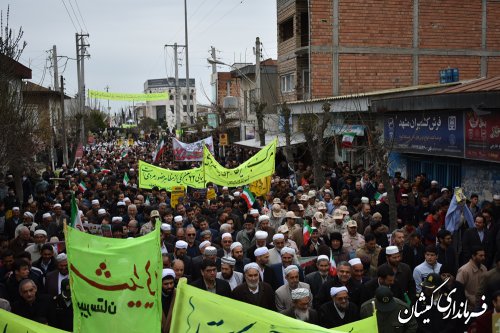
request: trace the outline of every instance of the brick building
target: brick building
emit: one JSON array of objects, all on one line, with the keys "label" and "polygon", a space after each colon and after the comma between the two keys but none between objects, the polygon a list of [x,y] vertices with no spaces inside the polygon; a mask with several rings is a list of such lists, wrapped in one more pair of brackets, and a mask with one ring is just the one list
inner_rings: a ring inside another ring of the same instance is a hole
[{"label": "brick building", "polygon": [[[297,101],[432,83],[439,82],[439,70],[447,68],[459,68],[460,80],[489,76],[500,75],[500,1],[488,0],[466,2],[455,0],[414,0],[410,1],[388,0],[277,0],[278,44],[278,69],[282,100]],[[309,81],[309,72],[313,73]]]}]

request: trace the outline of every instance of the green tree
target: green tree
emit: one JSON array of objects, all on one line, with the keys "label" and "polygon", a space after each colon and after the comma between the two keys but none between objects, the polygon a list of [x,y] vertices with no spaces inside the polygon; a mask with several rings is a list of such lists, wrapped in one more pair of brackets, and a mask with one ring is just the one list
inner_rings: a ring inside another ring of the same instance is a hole
[{"label": "green tree", "polygon": [[146,117],[140,121],[138,125],[139,129],[143,130],[146,132],[148,132],[152,130],[153,129],[157,129],[158,125],[158,122],[152,118]]}]

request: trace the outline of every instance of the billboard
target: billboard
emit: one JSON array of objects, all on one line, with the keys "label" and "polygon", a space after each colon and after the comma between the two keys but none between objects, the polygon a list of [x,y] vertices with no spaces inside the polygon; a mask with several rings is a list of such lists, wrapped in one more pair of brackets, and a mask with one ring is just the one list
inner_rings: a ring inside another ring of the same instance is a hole
[{"label": "billboard", "polygon": [[500,162],[500,118],[497,113],[489,111],[484,111],[474,112],[473,111],[465,113],[465,158],[478,159],[487,161]]},{"label": "billboard", "polygon": [[464,131],[463,116],[462,112],[456,111],[447,112],[429,111],[407,113],[389,114],[384,116],[384,141],[394,150],[409,153],[458,157],[464,157]]}]

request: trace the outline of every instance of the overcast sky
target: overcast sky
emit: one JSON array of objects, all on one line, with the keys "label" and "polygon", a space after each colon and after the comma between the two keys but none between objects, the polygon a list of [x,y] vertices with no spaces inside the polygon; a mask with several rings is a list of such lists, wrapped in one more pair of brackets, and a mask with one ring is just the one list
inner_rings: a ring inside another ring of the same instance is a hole
[{"label": "overcast sky", "polygon": [[[47,51],[56,44],[58,55],[76,58],[75,33],[83,31],[90,35],[88,52],[91,57],[85,61],[85,80],[87,89],[104,90],[107,85],[112,92],[141,93],[145,80],[174,76],[173,53],[171,48],[164,49],[164,44],[184,44],[184,0],[178,0],[60,0],[10,0],[2,2],[0,8],[4,13],[10,3],[10,27],[17,31],[21,26],[24,32],[24,39],[28,44],[19,62],[33,69],[33,82],[47,86],[53,86],[53,75]],[[264,58],[276,58],[276,2],[271,0],[188,0],[188,20],[190,76],[196,79],[198,102],[207,103],[202,90],[210,97],[210,67],[206,60],[211,46],[216,46],[218,59],[226,63],[244,61],[255,62],[253,48],[257,35],[262,39]],[[66,77],[66,93],[72,96],[77,92],[76,61],[59,58],[59,74]],[[128,103],[112,103],[112,112]],[[180,78],[185,78],[185,67],[181,66],[179,74]],[[227,71],[228,67],[220,66],[219,71]],[[183,63],[185,54],[180,54]]]}]

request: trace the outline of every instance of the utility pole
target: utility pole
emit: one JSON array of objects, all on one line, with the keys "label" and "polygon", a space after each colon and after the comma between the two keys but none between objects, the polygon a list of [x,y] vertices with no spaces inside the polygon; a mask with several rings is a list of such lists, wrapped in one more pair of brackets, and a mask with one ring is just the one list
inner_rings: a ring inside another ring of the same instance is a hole
[{"label": "utility pole", "polygon": [[60,81],[60,88],[61,104],[62,134],[62,138],[63,158],[63,162],[67,167],[69,163],[68,154],[67,144],[66,131],[66,121],[65,116],[64,95],[64,79],[62,75],[61,74]]},{"label": "utility pole", "polygon": [[[109,99],[109,97],[107,100],[107,109],[109,115],[110,113]],[[108,85],[105,87],[107,93],[108,91],[109,93],[109,85]]]},{"label": "utility pole", "polygon": [[[255,108],[258,128],[257,132],[258,134],[258,138],[260,142],[260,146],[265,146],[265,137],[264,120],[263,122],[264,116],[264,110],[266,105],[261,102],[261,90],[260,92],[261,84],[261,73],[260,68],[261,54],[260,50],[261,46],[259,37],[256,37],[256,50],[255,54],[256,56],[255,75],[256,79],[255,86],[256,84],[255,93]],[[257,141],[257,134],[256,139]]]},{"label": "utility pole", "polygon": [[[164,46],[168,47],[172,47],[174,51],[174,56],[175,78],[175,105],[176,127],[176,131],[181,131],[181,125],[182,105],[181,101],[180,92],[178,68],[178,47],[185,47],[185,45],[180,45],[175,43],[173,44],[168,44]],[[189,100],[189,94],[187,98],[188,102]],[[189,91],[188,89],[188,95]]]},{"label": "utility pole", "polygon": [[187,14],[187,0],[184,0],[184,5],[185,33],[185,49],[186,77],[186,82],[187,96],[186,109],[186,113],[189,117],[190,111],[190,99],[191,93],[190,89],[189,66],[188,42],[188,35]]},{"label": "utility pole", "polygon": [[85,89],[84,66],[84,60],[86,56],[86,48],[90,46],[89,44],[85,44],[85,37],[89,37],[89,34],[80,34],[76,33],[76,53],[77,63],[78,85],[78,90],[80,118],[80,143],[83,145],[85,142],[84,117],[85,109]]},{"label": "utility pole", "polygon": [[[55,161],[56,157],[55,150],[55,110],[51,107],[49,111],[50,133],[51,133],[50,140],[50,150],[52,170],[55,170]],[[54,72],[54,91],[59,91],[58,76],[58,71],[57,54],[56,45],[53,45],[52,52],[52,61]]]}]

